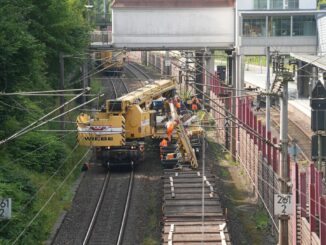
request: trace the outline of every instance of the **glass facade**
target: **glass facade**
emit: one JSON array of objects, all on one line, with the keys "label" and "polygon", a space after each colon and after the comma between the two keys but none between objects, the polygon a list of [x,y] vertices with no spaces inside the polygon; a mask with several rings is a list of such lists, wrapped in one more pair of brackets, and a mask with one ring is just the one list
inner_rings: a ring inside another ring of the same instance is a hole
[{"label": "glass facade", "polygon": [[254,0],[254,9],[267,9],[267,0]]},{"label": "glass facade", "polygon": [[288,2],[288,9],[298,9],[299,7],[299,0],[287,0]]},{"label": "glass facade", "polygon": [[[242,20],[242,36],[247,37],[261,37],[272,36],[276,37],[283,36],[316,36],[317,30],[315,17],[312,15],[296,15],[292,16],[268,16],[266,19],[266,16],[244,16]],[[292,28],[290,27],[292,23]]]},{"label": "glass facade", "polygon": [[[254,0],[254,9],[285,9],[283,8],[290,9],[298,9],[299,7],[299,0],[268,0]],[[268,5],[269,3],[269,7]]]},{"label": "glass facade", "polygon": [[293,16],[293,26],[292,35],[295,36],[315,36],[316,34],[316,22],[314,16]]},{"label": "glass facade", "polygon": [[270,9],[283,9],[283,0],[270,0]]},{"label": "glass facade", "polygon": [[244,18],[243,21],[243,36],[250,37],[257,37],[266,36],[266,18],[264,17],[256,17],[254,18]]},{"label": "glass facade", "polygon": [[272,16],[274,17],[269,17],[269,23],[270,27],[269,30],[269,35],[272,36],[290,36],[291,28],[291,17],[289,16],[282,16],[276,17]]}]

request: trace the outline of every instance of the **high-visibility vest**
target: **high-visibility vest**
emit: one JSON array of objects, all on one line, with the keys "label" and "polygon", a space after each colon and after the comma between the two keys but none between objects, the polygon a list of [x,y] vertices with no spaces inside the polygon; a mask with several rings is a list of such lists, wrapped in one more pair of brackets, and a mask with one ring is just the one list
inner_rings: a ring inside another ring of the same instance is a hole
[{"label": "high-visibility vest", "polygon": [[174,128],[174,125],[172,121],[168,121],[166,125],[166,130],[167,132],[171,132],[171,134]]},{"label": "high-visibility vest", "polygon": [[161,147],[166,147],[168,144],[167,140],[163,139],[160,144]]}]

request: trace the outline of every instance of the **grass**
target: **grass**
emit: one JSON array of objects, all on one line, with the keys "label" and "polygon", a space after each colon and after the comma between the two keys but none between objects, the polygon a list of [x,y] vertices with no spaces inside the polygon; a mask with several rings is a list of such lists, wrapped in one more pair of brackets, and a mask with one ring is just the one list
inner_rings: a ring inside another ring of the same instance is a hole
[{"label": "grass", "polygon": [[265,210],[258,210],[253,217],[253,221],[256,225],[256,229],[259,230],[267,230],[269,225],[269,220]]},{"label": "grass", "polygon": [[218,162],[218,173],[221,184],[221,191],[220,195],[224,201],[221,203],[227,208],[230,215],[230,219],[239,226],[241,230],[236,230],[237,234],[241,234],[234,239],[237,239],[239,244],[272,244],[266,242],[267,237],[271,238],[269,233],[270,223],[266,209],[260,208],[253,196],[251,187],[248,186],[248,182],[246,180],[246,174],[238,162],[233,161],[231,155],[223,152],[221,147],[211,139],[209,139],[209,151],[213,152],[213,156],[217,159],[213,162]]},{"label": "grass", "polygon": [[[14,162],[4,150],[0,160],[2,169],[6,169],[10,170],[11,174],[2,184],[2,188],[6,187],[7,191],[1,190],[8,196],[13,198],[13,203],[12,218],[10,222],[2,221],[0,227],[4,229],[0,237],[0,244],[11,244],[29,223],[43,206],[44,208],[16,244],[43,244],[44,240],[48,239],[53,227],[63,210],[68,210],[73,196],[71,189],[76,179],[80,174],[80,168],[78,167],[74,170],[71,176],[62,184],[63,180],[73,168],[78,160],[84,155],[87,149],[79,148],[64,162],[58,162],[58,167],[63,163],[64,168],[51,178],[52,174],[44,172],[38,172],[24,167]],[[65,143],[69,142],[75,140],[75,135],[66,136]],[[16,180],[21,181],[23,178],[25,182],[20,185]],[[32,191],[26,192],[26,188],[31,188]],[[73,144],[66,144],[66,146],[70,145],[70,150]]]},{"label": "grass", "polygon": [[147,212],[149,216],[149,220],[147,225],[147,229],[146,230],[148,231],[146,235],[145,236],[143,243],[145,245],[159,245],[159,243],[152,235],[157,228],[157,227],[159,223],[156,204],[156,200],[155,193],[151,192],[149,196],[149,204]]}]

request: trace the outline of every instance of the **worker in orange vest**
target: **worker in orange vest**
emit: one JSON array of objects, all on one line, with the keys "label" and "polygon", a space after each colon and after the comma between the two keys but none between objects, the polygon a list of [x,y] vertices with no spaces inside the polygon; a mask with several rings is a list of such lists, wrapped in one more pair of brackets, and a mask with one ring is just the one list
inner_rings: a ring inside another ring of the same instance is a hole
[{"label": "worker in orange vest", "polygon": [[161,142],[160,143],[160,147],[167,147],[168,146],[168,142],[166,138],[163,138]]},{"label": "worker in orange vest", "polygon": [[180,100],[181,99],[177,98],[175,104],[176,110],[177,108],[177,113],[180,114],[181,104]]},{"label": "worker in orange vest", "polygon": [[195,96],[194,95],[191,102],[192,104],[192,111],[195,113],[198,109],[199,99]]},{"label": "worker in orange vest", "polygon": [[169,143],[171,140],[171,136],[173,132],[174,128],[174,124],[173,121],[168,121],[166,124],[166,134],[167,132]]}]

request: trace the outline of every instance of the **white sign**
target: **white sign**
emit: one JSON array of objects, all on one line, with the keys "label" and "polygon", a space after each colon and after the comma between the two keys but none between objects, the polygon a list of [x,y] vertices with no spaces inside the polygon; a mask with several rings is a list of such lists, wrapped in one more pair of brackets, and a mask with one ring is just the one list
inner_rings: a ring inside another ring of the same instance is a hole
[{"label": "white sign", "polygon": [[11,198],[7,198],[5,199],[0,199],[0,220],[5,219],[10,219],[11,217]]},{"label": "white sign", "polygon": [[292,215],[293,213],[293,199],[292,194],[274,194],[274,214],[277,215]]},{"label": "white sign", "polygon": [[166,59],[165,62],[165,66],[171,66],[171,60],[170,59]]}]

